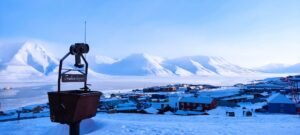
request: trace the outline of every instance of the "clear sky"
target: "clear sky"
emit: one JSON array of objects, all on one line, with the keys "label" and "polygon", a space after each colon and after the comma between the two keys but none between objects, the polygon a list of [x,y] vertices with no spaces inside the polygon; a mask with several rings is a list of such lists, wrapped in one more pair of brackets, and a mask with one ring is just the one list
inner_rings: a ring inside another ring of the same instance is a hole
[{"label": "clear sky", "polygon": [[280,63],[291,64],[300,62],[300,0],[2,0],[0,3],[0,40],[5,41],[13,41],[35,39],[53,43],[47,47],[56,52],[62,53],[62,44],[67,47],[74,42],[83,42],[84,32],[84,21],[87,20],[87,40],[94,51],[101,55],[113,57],[123,57],[132,53],[145,53],[170,58],[192,55],[200,55],[221,56],[233,63],[248,67],[254,67],[272,63]]}]

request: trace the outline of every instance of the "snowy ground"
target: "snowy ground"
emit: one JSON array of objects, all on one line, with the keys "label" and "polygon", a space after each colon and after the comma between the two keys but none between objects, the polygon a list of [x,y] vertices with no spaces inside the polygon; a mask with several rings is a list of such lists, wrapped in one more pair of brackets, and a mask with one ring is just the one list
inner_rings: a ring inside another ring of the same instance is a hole
[{"label": "snowy ground", "polygon": [[[225,109],[222,109],[224,112],[216,111],[220,113],[207,116],[187,116],[165,115],[130,114],[110,114],[98,113],[97,116],[91,119],[85,120],[81,123],[81,134],[96,135],[102,134],[105,135],[143,135],[141,134],[150,135],[197,135],[201,134],[220,135],[230,135],[234,134],[253,135],[297,135],[300,131],[300,117],[296,115],[268,114],[269,115],[255,114],[254,117],[244,117],[240,116],[234,117],[226,117],[225,114]],[[69,130],[67,125],[63,125],[54,123],[51,123],[49,118],[37,118],[39,119],[26,120],[0,123],[0,130],[3,135],[20,135],[24,133],[34,135],[67,135]]]}]

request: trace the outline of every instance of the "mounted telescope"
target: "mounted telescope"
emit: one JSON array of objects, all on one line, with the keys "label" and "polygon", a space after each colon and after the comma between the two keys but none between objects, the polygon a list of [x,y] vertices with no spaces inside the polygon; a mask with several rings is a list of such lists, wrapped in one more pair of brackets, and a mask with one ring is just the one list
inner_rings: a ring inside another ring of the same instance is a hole
[{"label": "mounted telescope", "polygon": [[[70,46],[69,52],[61,59],[59,64],[58,81],[58,86],[57,91],[53,92],[48,92],[48,96],[50,109],[50,117],[51,121],[63,124],[68,124],[70,128],[70,135],[79,135],[80,123],[83,119],[87,119],[95,116],[100,97],[102,93],[98,91],[92,91],[88,88],[87,83],[88,67],[88,63],[83,54],[87,54],[89,51],[89,45],[85,43],[76,43]],[[61,82],[84,82],[84,87],[79,89],[71,90],[61,91]],[[75,61],[74,68],[70,69],[64,69],[62,68],[64,60],[71,55],[75,55]],[[77,74],[70,73],[75,71]],[[84,64],[81,63],[81,60],[83,60]]]},{"label": "mounted telescope", "polygon": [[82,54],[85,54],[89,52],[89,45],[85,43],[76,43],[73,45],[71,45],[69,50],[70,54],[75,55],[75,62],[74,66],[80,68],[81,68],[85,65],[81,64],[81,58]]}]

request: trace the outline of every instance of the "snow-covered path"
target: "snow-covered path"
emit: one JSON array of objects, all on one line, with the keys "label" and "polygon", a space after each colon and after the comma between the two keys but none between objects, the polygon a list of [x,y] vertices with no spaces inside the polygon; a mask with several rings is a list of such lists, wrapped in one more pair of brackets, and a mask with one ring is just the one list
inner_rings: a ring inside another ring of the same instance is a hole
[{"label": "snow-covered path", "polygon": [[[295,115],[270,114],[268,115],[256,115],[253,117],[228,117],[219,115],[201,116],[187,116],[165,115],[130,114],[104,114],[100,113],[92,119],[86,120],[81,123],[81,134],[96,135],[102,134],[105,135],[144,135],[142,134],[149,135],[194,135],[204,134],[217,135],[230,135],[234,134],[253,135],[286,135],[284,134],[292,135],[296,135],[300,133],[300,117]],[[52,123],[50,122],[49,118],[40,118],[36,119],[10,122],[4,122],[0,123],[0,128],[1,134],[6,135],[26,134],[37,135],[43,134],[48,135],[68,135],[68,126]]]}]

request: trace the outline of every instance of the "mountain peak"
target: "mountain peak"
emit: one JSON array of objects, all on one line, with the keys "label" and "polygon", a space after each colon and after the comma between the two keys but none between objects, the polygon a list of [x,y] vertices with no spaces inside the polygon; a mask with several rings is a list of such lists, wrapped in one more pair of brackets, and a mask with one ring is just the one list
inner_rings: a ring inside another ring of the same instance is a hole
[{"label": "mountain peak", "polygon": [[58,61],[50,55],[47,52],[43,47],[43,46],[37,43],[28,41],[28,42],[23,43],[18,50],[14,53],[12,58],[9,63],[10,64],[12,65],[29,66],[33,67],[34,69],[44,74],[47,74],[53,71],[58,64]]},{"label": "mountain peak", "polygon": [[128,56],[114,63],[110,64],[103,65],[94,70],[96,70],[103,73],[113,75],[126,75],[131,76],[129,75],[138,76],[151,75],[166,76],[172,74],[172,72],[162,67],[161,62],[164,60],[161,58],[156,56],[152,56],[144,53],[136,53]]},{"label": "mountain peak", "polygon": [[35,48],[43,49],[44,48],[40,45],[37,45],[39,44],[31,41],[27,41],[23,43],[23,47],[22,48],[32,49]]},{"label": "mountain peak", "polygon": [[154,63],[162,63],[160,62],[164,61],[164,59],[160,57],[151,55],[146,53],[136,53],[132,54],[128,56],[125,58],[123,59],[138,60],[138,59],[142,60],[142,59],[150,61]]}]

